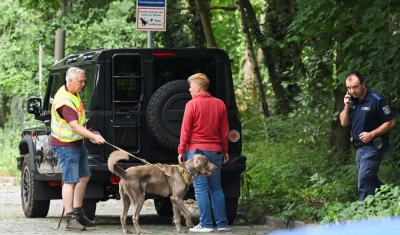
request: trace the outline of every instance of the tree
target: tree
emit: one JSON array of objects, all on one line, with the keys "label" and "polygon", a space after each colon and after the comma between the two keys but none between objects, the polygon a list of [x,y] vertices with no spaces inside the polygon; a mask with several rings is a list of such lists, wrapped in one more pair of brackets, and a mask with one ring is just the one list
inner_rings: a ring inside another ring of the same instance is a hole
[{"label": "tree", "polygon": [[261,111],[264,117],[269,117],[270,114],[266,100],[264,87],[263,85],[259,67],[257,62],[253,45],[253,40],[248,27],[248,20],[247,22],[248,17],[243,6],[243,0],[236,0],[236,4],[239,11],[241,22],[243,33],[245,37],[245,42],[248,54],[248,57],[250,61],[251,67],[257,86],[258,102],[261,108]]}]

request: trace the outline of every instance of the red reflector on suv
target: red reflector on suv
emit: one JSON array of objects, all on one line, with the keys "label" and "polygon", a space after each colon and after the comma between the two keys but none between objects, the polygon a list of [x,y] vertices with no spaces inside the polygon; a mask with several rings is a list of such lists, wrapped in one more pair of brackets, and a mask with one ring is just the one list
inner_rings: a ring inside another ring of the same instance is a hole
[{"label": "red reflector on suv", "polygon": [[155,52],[154,51],[153,56],[158,57],[170,57],[174,56],[174,53],[170,52]]},{"label": "red reflector on suv", "polygon": [[111,184],[118,185],[121,179],[119,176],[111,176],[110,179]]},{"label": "red reflector on suv", "polygon": [[233,142],[237,142],[240,138],[240,133],[236,130],[231,130],[228,135],[228,137],[229,141]]}]

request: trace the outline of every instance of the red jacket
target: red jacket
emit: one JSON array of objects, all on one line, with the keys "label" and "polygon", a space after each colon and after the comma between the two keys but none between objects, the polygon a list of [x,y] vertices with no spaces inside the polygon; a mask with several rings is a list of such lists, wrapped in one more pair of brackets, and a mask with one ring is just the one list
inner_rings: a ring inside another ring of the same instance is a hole
[{"label": "red jacket", "polygon": [[222,153],[227,154],[228,152],[228,138],[229,126],[226,106],[223,101],[212,96],[206,92],[202,92],[193,97],[186,105],[182,125],[180,139],[180,143],[178,147],[178,154],[185,154],[186,151],[199,149],[207,151],[222,151]]}]

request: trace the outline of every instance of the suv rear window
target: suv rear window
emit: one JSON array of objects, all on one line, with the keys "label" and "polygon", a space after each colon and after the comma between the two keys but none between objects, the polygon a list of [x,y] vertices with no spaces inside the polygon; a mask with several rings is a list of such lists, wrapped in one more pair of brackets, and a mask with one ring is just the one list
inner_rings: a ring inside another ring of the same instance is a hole
[{"label": "suv rear window", "polygon": [[182,79],[187,80],[189,76],[190,76],[196,73],[203,73],[207,75],[210,81],[209,93],[216,95],[216,63],[214,58],[165,58],[165,57],[161,59],[154,59],[154,91],[163,85],[169,82],[174,80],[178,80]]}]

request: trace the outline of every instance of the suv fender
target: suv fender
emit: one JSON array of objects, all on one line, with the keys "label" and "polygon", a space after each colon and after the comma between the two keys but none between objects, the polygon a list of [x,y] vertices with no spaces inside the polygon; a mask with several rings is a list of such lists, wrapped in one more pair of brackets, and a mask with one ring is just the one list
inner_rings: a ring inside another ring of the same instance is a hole
[{"label": "suv fender", "polygon": [[31,172],[34,173],[38,173],[35,163],[35,158],[36,158],[34,149],[34,145],[32,139],[29,135],[25,135],[21,140],[19,144],[20,155],[21,157],[20,161],[18,165],[18,168],[21,170],[24,159],[23,159],[26,154],[30,155],[29,156],[29,167]]}]

